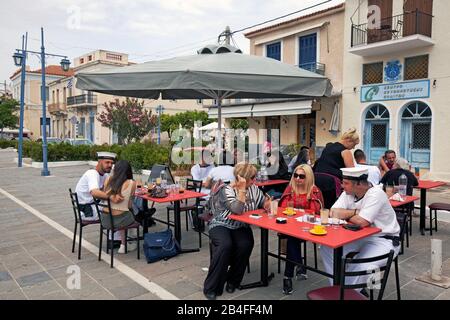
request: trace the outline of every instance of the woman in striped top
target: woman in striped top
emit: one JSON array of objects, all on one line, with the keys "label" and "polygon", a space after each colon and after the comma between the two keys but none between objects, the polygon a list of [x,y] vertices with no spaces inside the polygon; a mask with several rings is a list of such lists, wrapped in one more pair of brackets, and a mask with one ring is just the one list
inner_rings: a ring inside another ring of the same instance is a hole
[{"label": "woman in striped top", "polygon": [[246,266],[252,251],[254,244],[253,234],[251,228],[246,224],[229,219],[229,214],[239,214],[261,208],[269,208],[269,199],[265,198],[262,192],[254,184],[257,170],[254,166],[246,163],[240,163],[234,167],[235,182],[222,188],[217,195],[219,200],[215,202],[215,210],[213,213],[213,217],[209,225],[209,234],[212,248],[210,265],[208,273],[204,283],[204,293],[207,299],[213,299],[222,294],[226,282],[226,292],[233,293],[240,284],[244,275]]}]

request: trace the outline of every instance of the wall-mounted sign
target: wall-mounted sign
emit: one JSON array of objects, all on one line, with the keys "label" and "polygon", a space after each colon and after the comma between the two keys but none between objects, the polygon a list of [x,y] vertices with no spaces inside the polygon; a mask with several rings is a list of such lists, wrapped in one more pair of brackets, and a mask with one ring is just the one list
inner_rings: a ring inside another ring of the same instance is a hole
[{"label": "wall-mounted sign", "polygon": [[389,83],[397,82],[401,80],[402,80],[402,66],[399,60],[388,61],[384,69],[385,75],[385,82],[391,82]]},{"label": "wall-mounted sign", "polygon": [[378,101],[401,100],[413,99],[422,98],[430,98],[430,80],[425,80],[423,81],[417,81],[380,85],[370,85],[361,87],[361,102],[374,102]]}]

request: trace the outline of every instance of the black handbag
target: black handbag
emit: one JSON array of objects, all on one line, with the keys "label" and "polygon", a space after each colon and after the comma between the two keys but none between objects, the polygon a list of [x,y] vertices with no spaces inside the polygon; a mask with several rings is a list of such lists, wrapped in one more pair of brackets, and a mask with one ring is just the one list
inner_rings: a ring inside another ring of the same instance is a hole
[{"label": "black handbag", "polygon": [[144,236],[144,243],[143,247],[145,256],[148,263],[156,262],[163,259],[167,260],[175,256],[179,253],[179,244],[173,237],[171,229],[166,230],[161,232],[147,233]]}]

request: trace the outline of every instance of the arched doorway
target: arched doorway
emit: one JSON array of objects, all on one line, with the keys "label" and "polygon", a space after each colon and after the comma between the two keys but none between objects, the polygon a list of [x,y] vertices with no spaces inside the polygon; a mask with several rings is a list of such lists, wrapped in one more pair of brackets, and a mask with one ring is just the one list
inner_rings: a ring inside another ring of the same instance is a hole
[{"label": "arched doorway", "polygon": [[402,157],[408,160],[413,167],[430,168],[431,140],[432,111],[428,105],[422,102],[413,102],[405,107],[402,113],[401,120],[401,136],[400,153]]},{"label": "arched doorway", "polygon": [[373,165],[377,165],[380,158],[389,147],[389,128],[390,114],[386,107],[380,104],[376,104],[369,107],[366,113],[365,118],[364,145],[364,149],[367,158],[367,162]]}]

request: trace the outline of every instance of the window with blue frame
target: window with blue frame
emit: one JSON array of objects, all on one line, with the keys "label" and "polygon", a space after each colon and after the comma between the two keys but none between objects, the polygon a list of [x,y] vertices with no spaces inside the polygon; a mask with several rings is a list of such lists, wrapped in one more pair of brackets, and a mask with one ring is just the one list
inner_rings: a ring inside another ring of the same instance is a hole
[{"label": "window with blue frame", "polygon": [[314,33],[306,36],[299,37],[299,67],[307,70],[312,72],[316,72],[317,64],[317,35],[318,34]]},{"label": "window with blue frame", "polygon": [[281,42],[275,42],[277,43],[273,43],[266,46],[266,55],[268,58],[272,58],[276,60],[281,61]]}]

